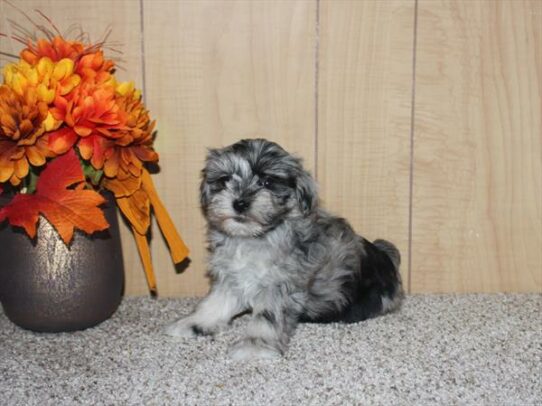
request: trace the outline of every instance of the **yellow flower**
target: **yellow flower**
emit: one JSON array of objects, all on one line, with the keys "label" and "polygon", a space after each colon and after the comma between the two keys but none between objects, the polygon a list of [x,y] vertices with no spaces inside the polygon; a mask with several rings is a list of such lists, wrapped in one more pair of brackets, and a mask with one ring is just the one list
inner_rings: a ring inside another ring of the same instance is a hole
[{"label": "yellow flower", "polygon": [[26,91],[33,91],[38,95],[38,100],[50,104],[53,102],[57,94],[63,96],[70,92],[80,83],[81,79],[78,75],[74,73],[74,62],[70,59],[66,58],[54,63],[49,57],[42,57],[36,65],[31,65],[23,60],[16,64],[9,64],[4,67],[4,83],[15,91],[19,96],[25,96]]},{"label": "yellow flower", "polygon": [[135,88],[135,84],[133,81],[125,82],[117,82],[113,76],[110,82],[115,89],[116,94],[120,96],[125,96],[130,95],[134,99],[141,99],[141,91]]}]

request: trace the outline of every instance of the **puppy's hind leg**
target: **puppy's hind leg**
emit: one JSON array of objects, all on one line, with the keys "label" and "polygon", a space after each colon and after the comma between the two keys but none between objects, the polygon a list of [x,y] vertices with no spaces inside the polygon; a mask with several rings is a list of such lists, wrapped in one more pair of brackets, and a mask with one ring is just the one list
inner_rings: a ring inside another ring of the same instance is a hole
[{"label": "puppy's hind leg", "polygon": [[178,320],[166,327],[164,332],[168,335],[175,337],[192,337],[200,335],[212,335],[228,324],[233,317],[244,310],[241,306],[239,299],[229,290],[221,286],[215,286],[211,291],[196,307],[193,313],[186,317]]},{"label": "puppy's hind leg", "polygon": [[230,351],[230,356],[235,360],[241,361],[255,359],[271,359],[278,358],[285,353],[288,342],[297,324],[298,316],[300,313],[299,305],[289,297],[283,289],[276,288],[260,294],[256,299],[253,307],[252,318],[249,324],[246,337],[234,344]]}]

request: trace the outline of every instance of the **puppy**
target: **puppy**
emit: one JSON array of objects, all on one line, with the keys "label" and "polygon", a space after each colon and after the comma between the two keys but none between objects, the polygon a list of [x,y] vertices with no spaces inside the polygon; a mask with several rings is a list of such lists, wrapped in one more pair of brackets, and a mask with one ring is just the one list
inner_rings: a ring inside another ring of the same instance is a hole
[{"label": "puppy", "polygon": [[241,140],[227,148],[210,150],[202,173],[201,192],[201,206],[208,224],[209,274],[212,284],[210,292],[196,307],[193,313],[167,327],[165,333],[174,336],[212,335],[228,324],[234,316],[247,311],[253,312],[246,336],[232,347],[230,354],[234,359],[274,358],[284,354],[289,340],[298,322],[358,322],[399,308],[403,296],[399,271],[400,255],[394,244],[379,239],[372,243],[357,235],[345,220],[330,214],[319,207],[316,183],[297,159],[275,143],[262,139]]}]

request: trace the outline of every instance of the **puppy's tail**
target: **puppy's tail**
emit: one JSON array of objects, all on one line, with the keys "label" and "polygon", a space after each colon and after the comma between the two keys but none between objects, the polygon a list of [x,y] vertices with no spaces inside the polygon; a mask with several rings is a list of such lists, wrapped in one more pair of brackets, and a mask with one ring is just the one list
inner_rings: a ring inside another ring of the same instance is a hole
[{"label": "puppy's tail", "polygon": [[377,250],[386,255],[393,265],[393,269],[385,266],[381,268],[381,275],[386,282],[383,286],[387,285],[384,291],[386,292],[381,296],[382,304],[382,314],[393,311],[399,308],[404,298],[404,294],[402,286],[400,271],[401,256],[399,251],[393,243],[382,239],[378,239],[373,242],[373,245]]},{"label": "puppy's tail", "polygon": [[397,248],[390,242],[383,240],[377,240],[372,243],[362,238],[364,251],[361,260],[361,269],[356,298],[343,315],[341,321],[349,323],[360,321],[393,311],[399,308],[404,297],[399,269],[401,257]]},{"label": "puppy's tail", "polygon": [[390,270],[389,280],[388,278],[389,287],[387,291],[387,295],[382,295],[382,313],[385,313],[393,311],[399,308],[404,298],[404,294],[400,272],[401,255],[396,246],[390,242],[382,239],[378,239],[373,242],[374,247],[387,256],[393,265],[393,270]]},{"label": "puppy's tail", "polygon": [[388,241],[382,239],[378,239],[373,242],[374,246],[385,253],[389,257],[397,271],[399,269],[401,261],[401,256],[399,251],[394,244]]}]

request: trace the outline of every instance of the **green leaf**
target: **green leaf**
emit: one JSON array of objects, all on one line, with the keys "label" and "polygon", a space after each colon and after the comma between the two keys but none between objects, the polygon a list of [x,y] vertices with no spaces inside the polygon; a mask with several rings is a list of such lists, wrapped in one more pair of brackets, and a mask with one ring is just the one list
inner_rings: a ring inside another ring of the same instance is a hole
[{"label": "green leaf", "polygon": [[29,173],[25,180],[26,184],[26,193],[31,194],[35,192],[37,183],[38,181],[38,175],[33,167],[31,167],[29,171]]},{"label": "green leaf", "polygon": [[98,186],[99,185],[101,180],[104,173],[104,171],[102,170],[97,170],[91,165],[86,165],[83,167],[83,171],[86,177],[91,181],[94,186]]},{"label": "green leaf", "polygon": [[94,186],[98,186],[103,176],[103,170],[97,170],[90,164],[84,161],[82,161],[83,167],[83,171],[86,178],[90,180],[90,181]]}]

